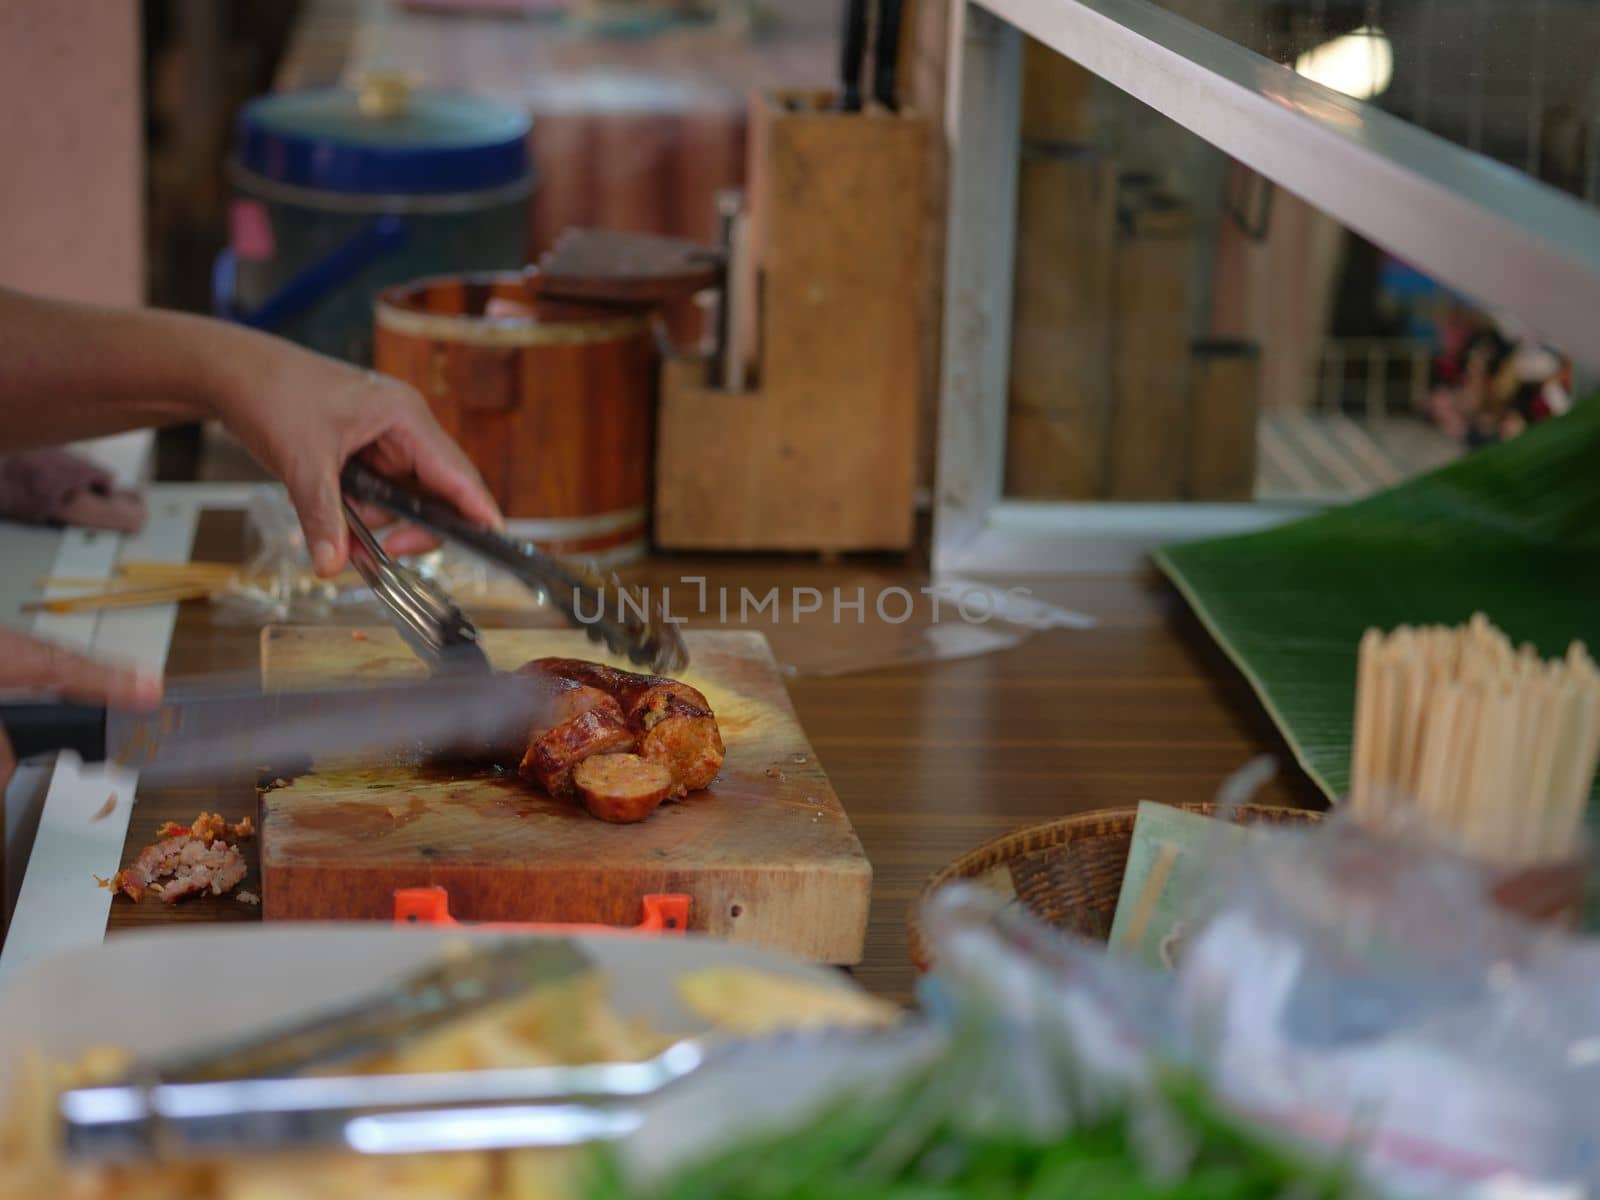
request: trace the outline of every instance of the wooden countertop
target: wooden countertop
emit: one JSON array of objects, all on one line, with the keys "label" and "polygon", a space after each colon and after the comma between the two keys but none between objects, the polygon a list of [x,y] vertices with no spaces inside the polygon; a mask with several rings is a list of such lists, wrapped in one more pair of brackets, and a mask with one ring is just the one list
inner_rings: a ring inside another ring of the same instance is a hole
[{"label": "wooden countertop", "polygon": [[[866,956],[854,975],[872,991],[907,1001],[914,981],[904,937],[907,911],[929,874],[990,837],[1074,812],[1146,799],[1167,802],[1210,799],[1228,774],[1259,753],[1277,754],[1283,770],[1260,799],[1267,803],[1320,807],[1319,793],[1297,768],[1245,682],[1211,643],[1175,592],[1159,578],[1119,576],[1020,581],[1040,597],[1098,618],[1095,629],[1036,632],[1017,645],[973,657],[895,665],[842,675],[797,674],[789,685],[800,719],[859,834],[876,873]],[[729,595],[729,624],[738,624],[739,588],[761,597],[770,589],[817,588],[826,598],[838,587],[847,606],[862,588],[867,601],[861,621],[850,607],[793,623],[787,608],[776,626],[766,614],[746,623],[767,632],[779,659],[805,669],[901,652],[921,641],[875,615],[873,597],[882,588],[901,587],[926,610],[925,571],[903,564],[724,558],[660,560],[633,573],[652,588],[673,587],[673,609],[697,624],[718,625],[718,595]],[[255,669],[259,630],[218,624],[205,604],[183,605],[168,658],[169,676]],[[233,819],[254,811],[254,780],[242,778],[234,788],[140,790],[124,852],[126,863],[166,820],[186,822],[207,808]],[[117,898],[110,911],[109,932],[175,921],[257,920],[260,911],[229,897],[194,900],[172,907]],[[242,513],[206,512],[193,548],[196,559],[238,558],[242,549]],[[692,614],[697,585],[682,580],[706,578],[708,620]],[[532,623],[528,616],[478,613],[482,626]],[[371,624],[370,612],[349,620]]]}]

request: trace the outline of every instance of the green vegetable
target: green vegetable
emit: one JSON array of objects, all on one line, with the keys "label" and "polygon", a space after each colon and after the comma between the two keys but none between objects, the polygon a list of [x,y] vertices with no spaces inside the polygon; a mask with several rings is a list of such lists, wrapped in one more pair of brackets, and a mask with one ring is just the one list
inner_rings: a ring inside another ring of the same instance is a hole
[{"label": "green vegetable", "polygon": [[[1183,1075],[1162,1079],[1157,1097],[1131,1102],[1047,1141],[969,1129],[949,1114],[935,1121],[915,1139],[909,1154],[894,1155],[886,1167],[877,1154],[890,1138],[917,1126],[907,1117],[934,1090],[947,1093],[948,1067],[937,1067],[895,1091],[876,1097],[847,1100],[794,1130],[754,1138],[687,1168],[647,1192],[632,1188],[611,1152],[598,1152],[584,1200],[1347,1200],[1360,1194],[1343,1165],[1318,1165],[1254,1132],[1220,1109],[1199,1082]],[[1148,1127],[1152,1104],[1158,1105],[1168,1170],[1155,1169]],[[1175,1146],[1180,1157],[1174,1170],[1170,1153]]]}]

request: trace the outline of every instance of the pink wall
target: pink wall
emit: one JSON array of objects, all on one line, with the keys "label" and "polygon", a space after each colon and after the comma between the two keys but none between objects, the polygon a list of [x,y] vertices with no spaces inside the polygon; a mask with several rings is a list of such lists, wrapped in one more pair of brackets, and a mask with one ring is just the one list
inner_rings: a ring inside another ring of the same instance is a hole
[{"label": "pink wall", "polygon": [[140,4],[133,0],[6,0],[0,4],[0,285],[59,297],[122,304],[140,304],[144,299],[142,132],[140,77]]}]

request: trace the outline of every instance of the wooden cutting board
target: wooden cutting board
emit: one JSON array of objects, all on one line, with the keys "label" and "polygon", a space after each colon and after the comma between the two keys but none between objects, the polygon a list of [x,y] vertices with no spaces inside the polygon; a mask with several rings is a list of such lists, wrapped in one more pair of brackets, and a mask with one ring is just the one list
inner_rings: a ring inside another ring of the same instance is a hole
[{"label": "wooden cutting board", "polygon": [[[356,768],[324,764],[262,793],[260,831],[263,913],[267,919],[392,919],[395,889],[438,884],[448,890],[452,915],[464,920],[637,923],[643,894],[681,892],[691,896],[690,929],[823,962],[846,964],[862,959],[872,868],[799,723],[765,638],[753,632],[685,632],[692,665],[680,677],[704,692],[717,715],[728,756],[713,786],[663,807],[639,825],[609,825],[508,775],[408,761]],[[277,626],[262,631],[263,686],[272,688],[424,676],[425,670],[392,630]],[[579,630],[484,630],[481,643],[496,667],[509,670],[534,657],[557,655],[629,665],[604,655]]]}]

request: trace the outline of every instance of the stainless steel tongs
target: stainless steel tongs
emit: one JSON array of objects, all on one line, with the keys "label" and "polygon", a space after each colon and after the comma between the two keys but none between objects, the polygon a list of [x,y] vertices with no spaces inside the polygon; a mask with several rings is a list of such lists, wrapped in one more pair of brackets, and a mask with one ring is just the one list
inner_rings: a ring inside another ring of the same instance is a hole
[{"label": "stainless steel tongs", "polygon": [[345,514],[355,542],[350,553],[351,562],[380,602],[388,609],[399,632],[413,651],[437,673],[452,671],[488,673],[493,669],[477,640],[477,628],[444,591],[388,555],[349,501],[344,501]]},{"label": "stainless steel tongs", "polygon": [[821,1055],[835,1055],[844,1065],[927,1052],[931,1032],[914,1026],[895,1031],[799,1030],[752,1039],[686,1038],[641,1061],[402,1074],[331,1074],[328,1068],[377,1054],[517,996],[533,986],[561,981],[594,969],[593,961],[569,941],[512,938],[457,953],[372,995],[332,1010],[319,1011],[257,1037],[139,1064],[120,1080],[64,1091],[58,1105],[64,1154],[73,1162],[182,1161],[240,1154],[342,1147],[366,1155],[573,1145],[624,1138],[644,1127],[659,1099],[670,1106],[685,1087],[701,1083],[698,1109],[720,1086],[706,1068],[801,1061],[815,1065]]},{"label": "stainless steel tongs", "polygon": [[688,652],[674,621],[630,597],[615,574],[608,580],[594,570],[566,564],[528,542],[474,526],[442,504],[407,490],[352,459],[341,474],[348,518],[359,548],[353,559],[378,598],[389,608],[408,643],[430,665],[485,669],[474,626],[444,592],[388,557],[349,502],[353,499],[369,503],[464,548],[508,572],[545,603],[550,603],[574,626],[636,664],[664,673],[679,671],[688,664]]},{"label": "stainless steel tongs", "polygon": [[[718,1123],[732,1123],[752,1105],[751,1088],[770,1099],[770,1077],[780,1075],[802,1111],[808,1097],[844,1089],[928,1059],[941,1042],[933,1027],[912,1023],[893,1030],[838,1028],[799,1029],[747,1039],[685,1038],[643,1061],[399,1075],[311,1075],[172,1083],[132,1080],[65,1091],[58,1106],[65,1157],[76,1163],[182,1162],[248,1154],[342,1148],[366,1155],[570,1146],[617,1140],[638,1133],[653,1121],[677,1125],[676,1111],[711,1112],[726,1104]],[[797,1070],[813,1075],[803,1088],[792,1077]]]}]

